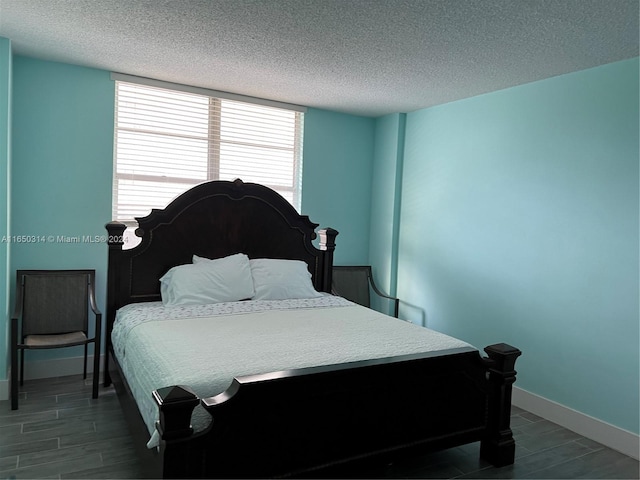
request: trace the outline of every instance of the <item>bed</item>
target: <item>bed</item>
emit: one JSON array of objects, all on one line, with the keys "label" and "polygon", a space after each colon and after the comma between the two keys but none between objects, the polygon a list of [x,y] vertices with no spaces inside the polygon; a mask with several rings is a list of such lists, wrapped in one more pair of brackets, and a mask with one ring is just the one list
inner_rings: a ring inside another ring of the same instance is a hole
[{"label": "bed", "polygon": [[[265,186],[240,181],[210,181],[185,192],[164,209],[138,219],[141,242],[136,248],[123,249],[125,224],[107,223],[108,238],[107,321],[107,361],[104,385],[115,384],[137,444],[145,449],[150,475],[168,478],[290,477],[343,477],[358,473],[360,466],[410,452],[435,450],[480,441],[480,456],[497,466],[513,464],[515,445],[509,425],[512,386],[519,349],[500,343],[484,348],[486,356],[467,343],[370,310],[331,294],[331,276],[337,231],[327,227],[316,234],[317,225],[298,213],[283,197]],[[219,282],[221,271],[233,286],[209,300],[209,279]],[[250,288],[246,281],[247,270],[253,282]]]}]

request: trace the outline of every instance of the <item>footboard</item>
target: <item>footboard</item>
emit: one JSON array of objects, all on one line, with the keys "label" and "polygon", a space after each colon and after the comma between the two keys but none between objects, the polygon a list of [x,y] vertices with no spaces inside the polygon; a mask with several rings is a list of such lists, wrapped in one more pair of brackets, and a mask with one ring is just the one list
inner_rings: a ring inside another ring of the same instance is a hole
[{"label": "footboard", "polygon": [[[168,478],[265,477],[306,475],[351,462],[410,449],[436,450],[481,440],[481,456],[497,466],[513,463],[515,446],[509,426],[511,386],[515,379],[514,363],[521,351],[504,344],[486,347],[488,358],[482,358],[476,350],[466,348],[430,353],[279,372],[236,378],[228,389],[218,396],[199,399],[186,387],[170,387],[153,392],[161,412],[158,427],[163,439],[163,477]],[[200,402],[214,418],[208,430],[194,434],[189,426],[192,409]]]}]

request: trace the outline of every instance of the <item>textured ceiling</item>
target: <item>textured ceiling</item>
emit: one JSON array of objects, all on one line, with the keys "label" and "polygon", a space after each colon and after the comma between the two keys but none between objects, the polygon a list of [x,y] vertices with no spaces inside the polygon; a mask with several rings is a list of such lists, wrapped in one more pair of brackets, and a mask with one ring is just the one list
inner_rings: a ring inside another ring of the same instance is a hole
[{"label": "textured ceiling", "polygon": [[639,0],[0,0],[0,36],[10,39],[15,54],[85,66],[314,107],[369,116],[410,111],[632,57],[639,56]]}]

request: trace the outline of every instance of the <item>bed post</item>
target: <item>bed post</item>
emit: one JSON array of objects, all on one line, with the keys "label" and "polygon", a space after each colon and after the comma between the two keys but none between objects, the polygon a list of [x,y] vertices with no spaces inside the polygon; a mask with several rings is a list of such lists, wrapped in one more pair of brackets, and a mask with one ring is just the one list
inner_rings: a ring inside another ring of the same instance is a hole
[{"label": "bed post", "polygon": [[489,357],[486,361],[488,367],[489,397],[487,434],[481,442],[480,456],[497,467],[513,464],[515,455],[515,443],[510,426],[512,386],[516,379],[515,362],[522,352],[518,349],[507,344],[502,343],[488,346],[484,349]]},{"label": "bed post", "polygon": [[191,418],[193,410],[200,402],[196,394],[187,386],[170,386],[153,391],[152,395],[159,408],[159,419],[156,423],[156,428],[162,440],[162,478],[193,478],[202,476],[201,465],[202,459],[189,443],[184,441],[189,439],[193,433],[193,429],[191,425]]},{"label": "bed post", "polygon": [[332,289],[332,279],[333,255],[335,248],[335,239],[339,232],[332,228],[329,227],[325,229],[319,230],[319,247],[323,252],[321,271],[322,271],[322,281],[320,287],[323,292],[331,293]]},{"label": "bed post", "polygon": [[120,256],[124,242],[123,235],[127,225],[113,221],[104,225],[107,231],[108,257],[107,299],[106,306],[106,327],[104,371],[104,387],[110,386],[111,382],[111,377],[109,371],[109,358],[111,339],[111,334],[115,317],[115,313],[118,307],[116,304],[117,294],[119,290],[119,278]]}]

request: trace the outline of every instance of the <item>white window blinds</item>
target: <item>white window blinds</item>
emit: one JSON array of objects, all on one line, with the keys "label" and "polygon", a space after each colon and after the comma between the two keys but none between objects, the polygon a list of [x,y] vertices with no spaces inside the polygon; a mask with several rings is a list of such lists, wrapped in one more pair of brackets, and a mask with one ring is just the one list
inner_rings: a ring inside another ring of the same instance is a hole
[{"label": "white window blinds", "polygon": [[130,226],[136,226],[134,218],[146,216],[152,208],[163,208],[174,198],[196,184],[211,180],[232,180],[239,178],[246,182],[260,183],[277,191],[299,210],[301,197],[302,133],[303,113],[299,111],[147,85],[116,81],[115,144],[113,209],[113,218]]}]

